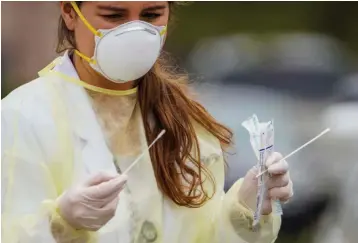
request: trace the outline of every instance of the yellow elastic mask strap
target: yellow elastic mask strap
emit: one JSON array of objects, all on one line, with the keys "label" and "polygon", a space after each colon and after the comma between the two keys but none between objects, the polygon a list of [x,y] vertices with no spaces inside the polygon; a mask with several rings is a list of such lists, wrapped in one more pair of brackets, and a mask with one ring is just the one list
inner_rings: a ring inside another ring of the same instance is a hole
[{"label": "yellow elastic mask strap", "polygon": [[96,30],[86,19],[81,12],[77,4],[75,3],[77,2],[71,1],[71,4],[73,8],[79,17],[90,31],[95,35],[101,37],[102,37],[102,33]]},{"label": "yellow elastic mask strap", "polygon": [[85,55],[79,51],[78,50],[74,50],[74,53],[79,56],[83,59],[92,64],[96,64],[96,60],[90,58]]},{"label": "yellow elastic mask strap", "polygon": [[167,27],[166,25],[163,29],[163,30],[160,31],[160,36],[164,35],[167,31]]},{"label": "yellow elastic mask strap", "polygon": [[[102,33],[96,30],[86,19],[81,12],[76,2],[72,1],[70,2],[73,8],[79,17],[89,30],[96,36],[102,37]],[[75,54],[79,56],[83,59],[92,64],[96,64],[96,61],[88,57],[82,53],[77,50],[74,50]]]}]

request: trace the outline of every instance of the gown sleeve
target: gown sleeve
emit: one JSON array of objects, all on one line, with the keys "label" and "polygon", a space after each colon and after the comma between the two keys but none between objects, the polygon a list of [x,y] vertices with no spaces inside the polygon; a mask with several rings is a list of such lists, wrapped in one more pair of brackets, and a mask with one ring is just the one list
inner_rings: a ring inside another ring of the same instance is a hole
[{"label": "gown sleeve", "polygon": [[11,243],[53,243],[57,242],[61,243],[74,242],[93,242],[94,238],[93,234],[89,232],[75,230],[64,221],[58,212],[56,201],[58,196],[58,192],[51,168],[46,160],[38,138],[36,130],[30,121],[16,109],[12,109],[2,108],[1,123],[2,132],[1,137],[2,147],[1,151],[2,173],[1,183],[2,187],[2,195],[1,199],[2,207],[2,232],[4,242]]},{"label": "gown sleeve", "polygon": [[235,232],[247,243],[273,243],[277,238],[280,229],[281,223],[281,216],[272,214],[268,215],[262,215],[260,221],[260,226],[257,232],[252,232],[252,225],[254,212],[246,206],[239,203],[238,193],[244,178],[241,178],[231,187],[224,197],[224,205],[223,209],[225,210],[224,214],[227,218]]}]

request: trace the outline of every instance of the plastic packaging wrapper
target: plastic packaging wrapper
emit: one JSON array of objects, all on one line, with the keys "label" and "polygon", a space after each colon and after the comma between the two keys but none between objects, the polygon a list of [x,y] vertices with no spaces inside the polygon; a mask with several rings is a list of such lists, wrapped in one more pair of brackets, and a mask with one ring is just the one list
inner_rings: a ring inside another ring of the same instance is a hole
[{"label": "plastic packaging wrapper", "polygon": [[[242,123],[242,124],[248,131],[250,135],[250,142],[253,149],[258,160],[257,166],[259,174],[267,169],[265,165],[267,158],[271,155],[274,150],[274,126],[273,121],[266,122],[260,123],[256,115],[254,115]],[[253,230],[258,230],[259,222],[261,217],[263,198],[264,200],[266,190],[265,183],[265,175],[258,176],[258,185],[256,205],[256,209],[254,215]],[[282,209],[281,205],[279,201],[273,201],[272,207],[276,215],[282,215]]]}]

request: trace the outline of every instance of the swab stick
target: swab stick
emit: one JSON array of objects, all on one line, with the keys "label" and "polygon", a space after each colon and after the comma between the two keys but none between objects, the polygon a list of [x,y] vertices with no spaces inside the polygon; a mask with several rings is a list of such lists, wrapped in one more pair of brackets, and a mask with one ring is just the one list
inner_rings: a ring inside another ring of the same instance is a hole
[{"label": "swab stick", "polygon": [[127,174],[140,160],[151,147],[164,135],[166,131],[164,130],[162,130],[156,138],[149,146],[147,149],[142,152],[142,154],[140,154],[137,158],[123,173],[123,174]]},{"label": "swab stick", "polygon": [[[299,151],[313,142],[330,131],[330,128],[328,128],[326,129],[315,137],[298,148],[289,154],[284,157],[284,158],[279,161],[280,162],[284,160],[285,160],[293,155]],[[266,172],[268,171],[266,170],[263,171],[256,176],[256,178],[257,178]]]}]

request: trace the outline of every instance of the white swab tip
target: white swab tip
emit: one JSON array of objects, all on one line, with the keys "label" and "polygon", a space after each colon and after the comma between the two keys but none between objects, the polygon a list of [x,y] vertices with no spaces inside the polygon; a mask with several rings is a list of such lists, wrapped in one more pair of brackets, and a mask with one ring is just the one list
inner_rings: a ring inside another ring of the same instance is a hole
[{"label": "white swab tip", "polygon": [[158,138],[159,138],[163,136],[165,134],[166,130],[163,130],[159,133]]}]

